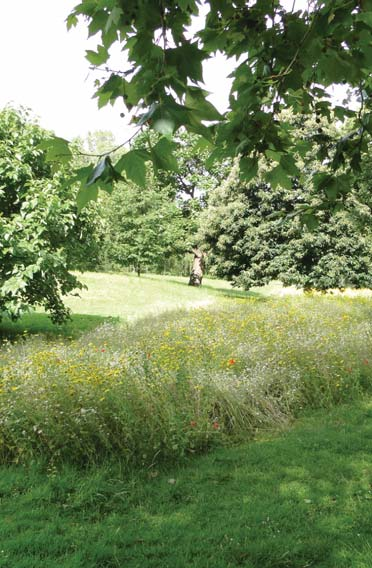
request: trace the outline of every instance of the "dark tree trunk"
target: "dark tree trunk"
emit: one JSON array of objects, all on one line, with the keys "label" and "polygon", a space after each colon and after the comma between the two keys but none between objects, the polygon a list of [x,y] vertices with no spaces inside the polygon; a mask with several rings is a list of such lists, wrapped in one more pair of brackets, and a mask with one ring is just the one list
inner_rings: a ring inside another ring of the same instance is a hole
[{"label": "dark tree trunk", "polygon": [[191,251],[194,255],[192,269],[190,274],[189,283],[190,286],[201,286],[204,272],[204,259],[205,253],[200,250],[201,249],[196,248]]}]

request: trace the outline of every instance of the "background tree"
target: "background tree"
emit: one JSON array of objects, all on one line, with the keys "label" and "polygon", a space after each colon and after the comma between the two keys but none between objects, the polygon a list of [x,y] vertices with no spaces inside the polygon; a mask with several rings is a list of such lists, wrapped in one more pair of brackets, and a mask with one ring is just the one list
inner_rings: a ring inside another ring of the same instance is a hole
[{"label": "background tree", "polygon": [[139,276],[145,271],[162,272],[170,270],[175,261],[184,254],[185,244],[185,225],[181,210],[163,187],[159,188],[153,178],[146,188],[140,192],[134,184],[121,182],[115,188],[109,199],[104,200],[102,207],[102,215],[105,226],[105,235],[103,248],[104,262],[106,266],[117,267],[133,268]]},{"label": "background tree", "polygon": [[174,154],[177,164],[177,168],[173,170],[162,170],[158,172],[157,178],[160,186],[167,187],[174,196],[185,220],[184,252],[191,256],[191,266],[189,270],[189,286],[201,286],[205,268],[205,254],[199,241],[199,235],[200,215],[207,205],[209,196],[214,189],[221,183],[231,166],[231,160],[208,162],[208,150],[199,137],[186,131],[181,131],[173,138],[177,145]]},{"label": "background tree", "polygon": [[319,215],[319,225],[309,230],[295,213],[299,207],[307,207],[314,199],[314,191],[311,183],[301,187],[295,180],[289,190],[278,187],[274,190],[263,180],[257,179],[247,183],[241,181],[236,166],[228,180],[215,191],[201,221],[202,231],[206,247],[209,251],[209,261],[215,274],[247,289],[267,284],[273,280],[279,280],[285,285],[295,285],[302,288],[323,290],[348,287],[361,288],[372,286],[372,210],[364,204],[365,185],[347,195],[344,208],[332,215],[326,208]]},{"label": "background tree", "polygon": [[89,236],[91,232],[88,211],[78,218],[76,204],[77,188],[65,184],[63,170],[56,171],[50,162],[46,161],[46,154],[42,147],[47,144],[51,134],[42,129],[30,116],[29,111],[6,108],[0,112],[0,316],[6,314],[14,318],[18,317],[28,306],[42,306],[48,311],[54,321],[61,322],[69,313],[63,303],[63,295],[81,287],[76,277],[68,271],[70,267],[83,265],[83,259],[90,255]]},{"label": "background tree", "polygon": [[[198,217],[206,204],[209,192],[218,184],[224,173],[223,166],[214,164],[207,169],[206,162],[207,154],[196,136],[183,132],[175,139],[178,145],[174,153],[179,162],[173,171],[162,169],[159,163],[156,176],[151,165],[147,168],[146,185],[139,193],[138,187],[128,181],[118,184],[109,199],[103,199],[104,205],[101,215],[104,220],[106,236],[104,250],[106,265],[132,267],[139,273],[144,269],[159,272],[171,272],[185,273],[185,255],[189,256],[186,264],[190,264],[190,256],[197,247]],[[122,154],[124,162],[129,152],[137,152],[143,143],[143,139],[149,137],[151,146],[155,146],[160,139],[160,134],[145,132],[134,143],[130,151]],[[186,272],[190,273],[189,265]]]}]

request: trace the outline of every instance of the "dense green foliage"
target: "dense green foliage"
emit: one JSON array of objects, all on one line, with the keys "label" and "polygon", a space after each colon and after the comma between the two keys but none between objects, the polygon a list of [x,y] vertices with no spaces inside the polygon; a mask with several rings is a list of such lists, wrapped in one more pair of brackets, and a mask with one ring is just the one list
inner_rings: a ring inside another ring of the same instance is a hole
[{"label": "dense green foliage", "polygon": [[[147,170],[145,187],[140,190],[132,181],[122,181],[117,184],[109,198],[102,197],[97,210],[97,240],[102,241],[101,254],[101,266],[105,269],[121,268],[134,269],[139,275],[142,271],[185,273],[189,272],[189,254],[197,243],[197,232],[199,224],[199,216],[206,204],[209,193],[216,187],[226,171],[226,166],[215,164],[207,169],[205,162],[208,154],[199,146],[197,137],[183,132],[177,138],[178,145],[175,153],[179,166],[177,170],[172,172],[158,168],[156,176],[151,166]],[[137,138],[131,151],[122,153],[121,161],[125,161],[132,150],[136,151],[147,138],[155,146],[161,137],[155,133],[147,133]]]},{"label": "dense green foliage", "polygon": [[345,208],[332,215],[326,209],[319,214],[320,224],[310,230],[299,221],[296,211],[315,198],[310,184],[301,187],[295,184],[289,189],[277,188],[273,190],[262,180],[256,179],[248,184],[240,181],[236,167],[225,182],[211,196],[209,205],[201,221],[201,233],[209,254],[209,264],[218,276],[226,278],[247,289],[253,286],[260,286],[279,279],[284,285],[296,285],[305,289],[356,288],[372,288],[372,270],[371,266],[372,250],[371,211],[363,201],[366,193],[362,177],[360,181],[361,188],[350,193],[345,202]]},{"label": "dense green foliage", "polygon": [[[294,175],[301,181],[302,172],[293,161],[293,155],[299,154],[305,158],[313,142],[299,139],[294,124],[281,118],[283,109],[291,108],[295,115],[316,115],[320,118],[334,116],[339,122],[350,116],[354,128],[347,137],[339,135],[336,144],[330,144],[327,136],[319,132],[316,141],[318,158],[331,164],[334,176],[334,194],[330,200],[325,194],[321,199],[332,209],[341,194],[352,187],[351,170],[358,170],[362,155],[367,152],[372,127],[370,117],[372,42],[372,2],[368,0],[357,2],[312,0],[303,8],[298,8],[295,1],[289,9],[284,9],[279,0],[258,0],[250,4],[243,0],[208,0],[202,4],[194,0],[167,1],[149,0],[130,0],[124,4],[119,0],[83,0],[74,9],[67,20],[68,27],[76,25],[81,16],[85,18],[90,36],[96,36],[99,43],[96,50],[87,50],[87,59],[94,66],[110,65],[110,50],[118,42],[128,58],[122,70],[112,71],[107,80],[99,82],[96,93],[99,106],[121,100],[127,109],[133,112],[138,128],[148,124],[163,135],[157,144],[129,154],[125,163],[114,164],[104,155],[93,171],[79,173],[86,199],[95,197],[97,188],[115,179],[123,171],[141,185],[146,162],[151,160],[155,168],[177,170],[173,143],[167,138],[180,127],[201,135],[210,145],[214,158],[239,156],[242,173],[247,181],[256,174],[259,157],[265,155],[275,159],[269,175],[271,185],[288,187]],[[203,88],[202,64],[218,51],[236,62],[227,113],[223,116],[211,105]],[[347,104],[333,105],[326,88],[341,83],[355,91],[360,99],[360,108],[355,110]],[[194,17],[200,14],[203,7],[204,14],[199,21],[201,28],[196,34],[186,30]],[[313,180],[318,189],[324,180],[319,176]],[[315,210],[307,211],[308,217],[314,217]],[[66,153],[58,142],[60,154]]]},{"label": "dense green foliage", "polygon": [[27,112],[7,108],[0,112],[0,317],[4,313],[16,319],[28,306],[43,306],[55,321],[62,321],[69,311],[63,306],[62,296],[75,289],[81,287],[76,277],[68,271],[71,266],[80,267],[85,265],[85,260],[91,239],[91,227],[86,221],[89,214],[85,212],[81,218],[77,216],[76,201],[76,190],[65,184],[63,171],[55,171],[46,159],[42,144],[48,144],[49,134],[41,128],[28,116]]},{"label": "dense green foliage", "polygon": [[172,267],[172,260],[185,253],[185,238],[186,229],[181,210],[167,192],[158,186],[153,178],[145,189],[140,192],[133,184],[118,184],[109,199],[105,200],[102,210],[103,220],[105,224],[103,250],[105,264],[114,267],[133,268],[139,276],[143,271],[163,272]]}]

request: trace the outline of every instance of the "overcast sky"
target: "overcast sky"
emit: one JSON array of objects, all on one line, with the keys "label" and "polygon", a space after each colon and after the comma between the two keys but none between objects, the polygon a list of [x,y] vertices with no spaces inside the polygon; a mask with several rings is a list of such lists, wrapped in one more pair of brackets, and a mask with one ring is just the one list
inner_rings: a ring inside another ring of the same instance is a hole
[{"label": "overcast sky", "polygon": [[[2,2],[0,26],[0,71],[1,75],[0,108],[9,103],[29,107],[40,119],[42,126],[55,131],[57,135],[70,139],[76,136],[85,136],[88,131],[101,130],[111,130],[119,142],[125,140],[132,131],[120,114],[124,109],[119,100],[114,107],[108,106],[98,111],[96,99],[91,99],[94,91],[93,82],[97,75],[89,69],[89,65],[85,58],[85,49],[95,47],[87,42],[87,28],[83,24],[67,33],[65,19],[79,0],[11,0]],[[207,89],[213,93],[212,101],[220,111],[226,110],[229,90],[229,82],[226,78],[232,68],[219,56],[208,63],[204,70],[204,78]],[[297,0],[296,9],[304,7],[305,0]],[[282,0],[283,5],[292,7],[293,0]],[[116,59],[115,65],[121,65]]]},{"label": "overcast sky", "polygon": [[[1,75],[0,108],[10,103],[29,107],[40,119],[42,126],[55,131],[56,134],[69,139],[79,135],[84,136],[88,131],[101,130],[111,130],[119,141],[126,139],[129,131],[125,122],[119,114],[124,110],[120,103],[98,110],[96,100],[91,98],[94,91],[93,82],[97,75],[89,69],[89,65],[85,58],[85,50],[89,47],[87,41],[87,28],[83,25],[68,32],[64,21],[78,0],[13,0],[2,3],[0,26]],[[209,64],[205,72],[205,80],[208,88],[216,93],[213,101],[221,111],[227,106],[228,82],[222,79],[229,72],[221,57]]]},{"label": "overcast sky", "polygon": [[87,30],[83,27],[67,32],[65,22],[66,17],[73,7],[77,4],[76,0],[12,0],[2,3],[2,16],[0,22],[0,48],[2,53],[0,67],[1,76],[0,103],[1,107],[10,102],[30,107],[38,115],[43,126],[54,130],[57,134],[69,138],[79,135],[84,135],[88,130],[108,129],[121,136],[122,123],[119,116],[120,110],[104,109],[98,112],[96,101],[91,98],[93,93],[92,78],[85,56]]}]

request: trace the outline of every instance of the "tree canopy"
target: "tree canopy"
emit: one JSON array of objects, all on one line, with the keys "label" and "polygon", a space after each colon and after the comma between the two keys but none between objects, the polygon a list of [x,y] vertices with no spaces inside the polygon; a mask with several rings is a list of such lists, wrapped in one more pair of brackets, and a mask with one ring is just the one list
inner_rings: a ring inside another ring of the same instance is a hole
[{"label": "tree canopy", "polygon": [[[140,185],[144,183],[146,162],[151,160],[156,168],[177,170],[173,142],[168,138],[180,127],[202,136],[211,149],[211,160],[239,156],[241,176],[247,181],[255,176],[260,156],[265,156],[273,162],[267,178],[272,186],[290,187],[294,176],[301,178],[301,174],[292,156],[299,154],[305,159],[314,141],[318,149],[318,159],[331,165],[336,197],[330,200],[324,195],[323,206],[332,207],[351,185],[352,172],[359,169],[363,153],[367,151],[372,129],[370,102],[372,91],[371,67],[372,63],[372,0],[310,0],[305,4],[295,0],[288,9],[278,0],[204,0],[127,0],[82,0],[67,18],[68,27],[76,25],[81,17],[86,21],[90,36],[97,37],[98,44],[96,50],[87,50],[87,57],[92,65],[107,70],[107,79],[98,82],[95,94],[100,107],[121,99],[138,127],[149,126],[163,135],[156,145],[132,152],[123,160],[113,164],[107,154],[88,172],[79,172],[85,199],[94,198],[98,187],[107,188],[107,184],[123,174]],[[202,63],[218,51],[236,62],[227,113],[221,115],[208,100],[208,93],[204,90]],[[298,139],[291,123],[282,118],[282,111],[289,108],[296,114],[331,118],[342,123],[347,117],[353,121],[353,127],[347,136],[341,135],[335,143],[321,132],[310,138]],[[359,100],[356,110],[349,103],[334,105],[327,89],[334,84],[344,84]],[[110,52],[116,43],[123,49],[123,68],[110,71]],[[189,27],[194,16],[202,22],[200,31],[192,33]],[[319,175],[313,182],[320,190],[326,181]],[[59,155],[66,155],[66,149],[59,143]],[[305,213],[310,217],[315,211],[309,210]]]},{"label": "tree canopy", "polygon": [[43,148],[47,147],[51,134],[42,129],[29,115],[28,111],[6,108],[0,112],[0,318],[5,314],[15,319],[30,306],[42,306],[48,311],[54,321],[59,322],[66,318],[68,311],[62,300],[63,295],[81,287],[76,277],[69,272],[69,268],[83,265],[87,252],[91,231],[86,212],[81,217],[77,216],[76,198],[77,188],[66,185],[62,169],[55,171],[46,159],[46,153]]},{"label": "tree canopy", "polygon": [[360,179],[360,187],[349,193],[343,209],[331,215],[329,211],[321,211],[320,225],[309,230],[294,213],[299,204],[307,203],[313,199],[311,186],[294,184],[290,189],[281,188],[271,191],[263,180],[255,179],[248,183],[242,182],[235,167],[228,178],[213,194],[201,220],[200,237],[208,254],[210,268],[217,276],[225,278],[246,289],[267,284],[274,280],[280,280],[285,286],[292,285],[309,290],[315,289],[323,291],[334,288],[372,288],[371,258],[372,254],[372,235],[371,198],[365,201],[371,186]]},{"label": "tree canopy", "polygon": [[[100,218],[103,224],[103,244],[101,248],[102,266],[111,269],[117,267],[133,268],[139,273],[149,270],[157,272],[188,272],[188,253],[192,253],[198,242],[197,233],[200,213],[205,208],[208,195],[221,181],[226,174],[226,169],[220,163],[208,168],[204,165],[208,154],[197,146],[197,136],[183,132],[176,136],[177,147],[175,154],[178,164],[177,171],[158,170],[156,176],[150,163],[147,168],[146,187],[139,191],[137,186],[132,182],[119,181],[108,199],[100,199]],[[140,148],[149,135],[152,145],[156,144],[161,136],[155,132],[137,136],[132,149]]]}]

